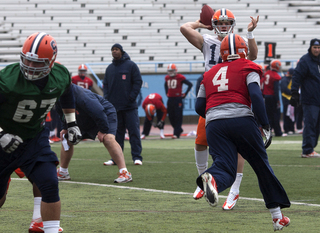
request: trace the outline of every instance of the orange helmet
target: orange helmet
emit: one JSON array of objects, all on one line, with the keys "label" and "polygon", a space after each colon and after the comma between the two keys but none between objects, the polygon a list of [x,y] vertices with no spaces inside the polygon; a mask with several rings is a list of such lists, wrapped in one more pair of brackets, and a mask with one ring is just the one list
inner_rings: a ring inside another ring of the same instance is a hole
[{"label": "orange helmet", "polygon": [[21,71],[26,79],[34,81],[43,78],[49,74],[54,64],[57,54],[57,46],[56,42],[54,38],[48,34],[44,32],[38,32],[29,36],[24,43],[21,52],[20,61],[20,65]]},{"label": "orange helmet", "polygon": [[271,70],[273,70],[279,72],[281,68],[281,62],[278,60],[272,60],[270,64]]},{"label": "orange helmet", "polygon": [[78,68],[78,75],[81,77],[85,77],[87,74],[87,66],[83,64],[81,64]]},{"label": "orange helmet", "polygon": [[156,111],[156,109],[155,105],[151,104],[148,104],[145,108],[146,115],[148,119],[148,120],[152,120],[152,118],[154,115]]},{"label": "orange helmet", "polygon": [[216,11],[215,12],[212,18],[212,27],[213,27],[216,34],[223,38],[227,35],[233,32],[234,27],[236,24],[236,20],[234,15],[230,10],[223,8]]},{"label": "orange helmet", "polygon": [[172,63],[173,64],[169,64],[167,68],[168,75],[171,77],[172,77],[176,76],[177,72],[177,70],[176,65]]},{"label": "orange helmet", "polygon": [[78,67],[78,71],[87,71],[87,66],[83,64],[82,64]]},{"label": "orange helmet", "polygon": [[230,34],[222,40],[220,48],[220,54],[222,58],[223,61],[230,60],[232,60],[242,58],[246,58],[248,51],[248,49],[246,43],[243,38],[239,35],[235,34]]}]

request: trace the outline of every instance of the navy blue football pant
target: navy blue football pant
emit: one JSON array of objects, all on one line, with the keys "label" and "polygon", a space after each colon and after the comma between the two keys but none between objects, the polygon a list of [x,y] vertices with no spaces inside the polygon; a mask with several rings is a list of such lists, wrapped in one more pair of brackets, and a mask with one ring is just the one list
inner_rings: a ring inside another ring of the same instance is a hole
[{"label": "navy blue football pant", "polygon": [[131,147],[131,152],[133,161],[136,160],[141,160],[142,162],[142,158],[141,154],[142,150],[140,135],[140,123],[137,109],[131,109],[129,110],[123,110],[117,111],[118,125],[116,136],[116,140],[119,144],[121,147],[123,151],[124,147],[124,141],[126,129],[128,129],[129,139],[129,140]]},{"label": "navy blue football pant", "polygon": [[300,105],[296,106],[295,109],[295,117],[296,127],[299,131],[300,130],[304,127],[302,126],[303,120],[303,111],[301,103]]},{"label": "navy blue football pant", "polygon": [[[214,161],[211,167],[205,170],[213,176],[216,182],[219,193],[231,186],[235,181],[237,170],[237,153],[239,152],[245,160],[246,159],[257,175],[259,186],[267,208],[274,208],[279,206],[282,208],[290,206],[290,202],[284,189],[274,173],[269,163],[263,140],[257,124],[253,117],[243,117],[237,118],[216,120],[210,121],[206,127],[206,132],[209,148],[209,152]],[[197,179],[197,183],[200,188],[203,189],[203,185],[201,177],[200,175]]]},{"label": "navy blue football pant", "polygon": [[307,105],[303,104],[302,107],[303,108],[304,122],[303,137],[302,150],[303,154],[308,154],[312,153],[314,149],[317,145],[319,136],[320,118],[320,106],[311,105]]},{"label": "navy blue football pant", "polygon": [[282,136],[282,133],[280,125],[280,107],[278,107],[278,99],[274,97],[276,96],[270,95],[266,95],[265,98],[265,103],[266,111],[271,128],[274,129],[275,136]]},{"label": "navy blue football pant", "polygon": [[49,203],[56,202],[60,200],[59,194],[57,173],[56,172],[56,166],[58,163],[58,159],[55,153],[51,149],[49,142],[49,129],[47,128],[38,133],[35,138],[29,140],[25,140],[15,151],[9,154],[0,149],[0,199],[5,193],[7,188],[7,184],[11,174],[13,173],[15,169],[20,168],[31,181],[35,183],[41,192],[43,201]]},{"label": "navy blue football pant", "polygon": [[182,127],[183,115],[183,106],[182,97],[169,97],[167,103],[167,108],[169,120],[171,124],[172,127],[174,128],[173,135],[175,135],[179,138],[181,134],[183,131]]},{"label": "navy blue football pant", "polygon": [[[152,124],[154,117],[153,115],[151,121],[150,119],[149,121],[147,117],[145,117],[143,130],[142,134],[145,134],[143,135],[148,136],[150,132]],[[156,111],[157,121],[157,123],[162,120],[163,113],[160,109]],[[160,128],[162,129],[165,127]]]}]

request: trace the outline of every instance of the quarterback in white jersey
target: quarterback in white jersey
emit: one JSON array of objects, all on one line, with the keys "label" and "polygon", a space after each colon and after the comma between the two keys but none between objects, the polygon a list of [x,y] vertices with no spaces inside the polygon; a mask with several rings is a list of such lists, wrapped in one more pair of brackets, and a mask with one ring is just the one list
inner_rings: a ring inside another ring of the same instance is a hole
[{"label": "quarterback in white jersey", "polygon": [[[216,11],[215,12],[212,18],[212,25],[201,24],[200,19],[194,22],[188,22],[182,25],[180,28],[181,33],[185,36],[188,41],[203,53],[205,65],[205,71],[210,70],[215,65],[222,62],[220,55],[220,45],[224,37],[233,32],[236,21],[235,17],[230,10],[223,8]],[[201,174],[208,168],[208,157],[206,136],[205,129],[205,118],[199,117],[196,140],[195,141],[195,156],[196,164],[199,174]],[[238,167],[236,180],[234,184],[231,188],[227,199],[223,206],[223,209],[228,210],[233,208],[239,196],[239,189],[243,173],[244,160],[239,154],[238,159]],[[259,20],[259,16],[256,18],[250,16],[251,20],[247,28],[247,43],[249,52],[246,59],[253,60],[257,58],[258,49],[253,35],[253,31],[256,27]],[[201,28],[208,29],[212,26],[215,33],[215,35],[206,34],[202,35],[196,29]],[[196,200],[201,198],[204,193],[198,186],[193,196]]]}]

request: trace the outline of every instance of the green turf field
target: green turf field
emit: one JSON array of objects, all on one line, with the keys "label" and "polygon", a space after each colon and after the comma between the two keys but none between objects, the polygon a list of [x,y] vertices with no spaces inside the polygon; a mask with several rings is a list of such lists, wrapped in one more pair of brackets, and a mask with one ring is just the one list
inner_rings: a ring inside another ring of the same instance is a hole
[{"label": "green turf field", "polygon": [[[273,232],[271,215],[265,207],[259,190],[256,176],[250,166],[246,162],[240,193],[240,199],[233,211],[223,211],[221,207],[229,190],[219,193],[220,197],[218,207],[213,208],[203,199],[197,201],[193,200],[192,195],[196,187],[195,181],[197,174],[194,158],[194,138],[174,140],[143,140],[143,166],[135,166],[132,162],[129,142],[125,143],[125,157],[128,170],[133,174],[133,182],[124,184],[114,184],[113,180],[117,177],[117,166],[107,167],[102,164],[110,158],[104,146],[97,142],[82,142],[75,147],[75,153],[70,165],[69,170],[72,181],[60,182],[60,193],[62,205],[61,224],[65,233],[72,232],[82,233],[97,232],[135,232],[263,232]],[[319,178],[320,159],[314,158],[301,158],[301,135],[278,138],[274,138],[272,145],[268,149],[269,159],[275,173],[287,192],[292,204],[291,208],[284,209],[283,213],[291,218],[291,224],[282,232],[320,232],[320,195]],[[33,205],[32,186],[26,179],[19,179],[14,173],[6,202],[0,210],[0,232],[27,232],[32,216]],[[54,143],[51,148],[59,155],[60,143]]]}]

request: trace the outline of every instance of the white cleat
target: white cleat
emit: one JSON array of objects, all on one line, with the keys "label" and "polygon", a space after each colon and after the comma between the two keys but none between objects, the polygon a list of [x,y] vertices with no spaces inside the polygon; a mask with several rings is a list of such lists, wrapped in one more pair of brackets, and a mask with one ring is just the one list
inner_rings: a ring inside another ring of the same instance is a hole
[{"label": "white cleat", "polygon": [[198,186],[195,191],[193,195],[193,197],[196,201],[197,200],[201,199],[204,195],[204,191]]},{"label": "white cleat", "polygon": [[210,173],[206,172],[201,175],[201,177],[203,182],[203,186],[206,199],[207,202],[213,207],[217,206],[219,198],[218,195],[217,186],[214,178]]},{"label": "white cleat", "polygon": [[239,193],[235,193],[230,191],[227,198],[222,207],[223,210],[232,210],[236,204],[239,197]]}]

